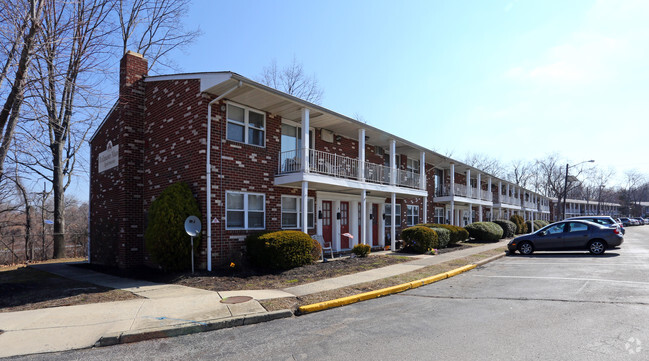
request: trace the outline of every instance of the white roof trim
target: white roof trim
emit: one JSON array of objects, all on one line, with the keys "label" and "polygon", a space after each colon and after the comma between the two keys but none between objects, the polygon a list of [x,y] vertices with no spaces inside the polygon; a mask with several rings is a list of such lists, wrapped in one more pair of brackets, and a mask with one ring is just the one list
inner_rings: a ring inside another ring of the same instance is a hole
[{"label": "white roof trim", "polygon": [[109,111],[98,126],[93,134],[88,141],[88,143],[92,142],[94,138],[103,126],[107,119],[115,110],[119,101],[118,99],[113,105]]},{"label": "white roof trim", "polygon": [[203,92],[212,87],[222,83],[232,78],[234,73],[228,71],[226,72],[213,72],[193,73],[177,74],[169,75],[151,76],[145,77],[144,82],[166,81],[173,80],[179,80],[196,79],[200,80],[200,91]]}]

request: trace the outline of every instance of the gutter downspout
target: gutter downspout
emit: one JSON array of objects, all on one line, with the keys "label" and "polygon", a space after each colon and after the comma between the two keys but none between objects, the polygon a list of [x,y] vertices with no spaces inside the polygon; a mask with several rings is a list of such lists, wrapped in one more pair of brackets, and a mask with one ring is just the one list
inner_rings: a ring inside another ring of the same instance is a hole
[{"label": "gutter downspout", "polygon": [[207,147],[206,160],[206,185],[207,183],[206,192],[207,224],[206,226],[207,230],[207,270],[212,272],[212,260],[211,256],[212,252],[212,246],[211,242],[212,230],[211,223],[212,225],[211,200],[211,146],[211,106],[222,99],[230,93],[242,86],[242,81],[239,81],[236,86],[226,91],[222,94],[208,103],[207,122],[207,139],[206,143]]}]

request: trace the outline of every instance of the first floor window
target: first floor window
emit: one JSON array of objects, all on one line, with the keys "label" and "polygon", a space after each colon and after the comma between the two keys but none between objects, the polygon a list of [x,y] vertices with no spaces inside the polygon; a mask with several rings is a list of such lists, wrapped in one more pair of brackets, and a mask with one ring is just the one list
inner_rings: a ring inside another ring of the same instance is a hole
[{"label": "first floor window", "polygon": [[434,223],[440,224],[444,224],[445,223],[444,216],[444,208],[442,208],[436,207],[435,210],[434,219]]},{"label": "first floor window", "polygon": [[407,225],[409,226],[413,226],[419,223],[419,206],[413,205],[408,205],[407,208]]},{"label": "first floor window", "polygon": [[[385,220],[385,226],[390,228],[391,224],[391,211],[392,207],[391,204],[385,204],[384,208]],[[400,203],[395,205],[396,210],[395,215],[395,226],[400,228],[401,224],[401,207]]]},{"label": "first floor window", "polygon": [[226,229],[265,229],[265,196],[262,194],[258,194],[243,192],[226,192]]},{"label": "first floor window", "polygon": [[[281,196],[282,206],[282,228],[301,228],[302,217],[301,216],[301,197],[295,196]],[[307,228],[314,228],[314,198],[308,198],[307,203]]]}]

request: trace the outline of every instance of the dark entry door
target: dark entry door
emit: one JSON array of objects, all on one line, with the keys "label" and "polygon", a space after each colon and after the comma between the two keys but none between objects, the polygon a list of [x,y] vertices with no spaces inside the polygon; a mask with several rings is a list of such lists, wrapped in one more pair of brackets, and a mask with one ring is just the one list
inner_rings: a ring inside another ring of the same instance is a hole
[{"label": "dark entry door", "polygon": [[372,204],[372,246],[377,246],[379,245],[378,216],[378,204]]},{"label": "dark entry door", "polygon": [[322,201],[322,218],[323,234],[323,238],[325,242],[331,244],[332,240],[332,201]]},{"label": "dark entry door", "polygon": [[[340,202],[340,212],[341,216],[340,218],[341,230],[341,234],[348,233],[349,231],[349,202]],[[341,235],[341,249],[346,249],[350,248],[349,242],[349,238]]]}]

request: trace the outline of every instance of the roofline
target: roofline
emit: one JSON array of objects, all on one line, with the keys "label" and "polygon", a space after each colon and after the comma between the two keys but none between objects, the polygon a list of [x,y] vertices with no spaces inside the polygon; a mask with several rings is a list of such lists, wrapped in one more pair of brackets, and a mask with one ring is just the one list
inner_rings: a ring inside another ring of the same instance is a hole
[{"label": "roofline", "polygon": [[94,133],[93,134],[88,141],[88,143],[92,142],[95,137],[103,126],[109,116],[114,112],[116,108],[118,103],[119,103],[119,98],[113,105],[109,111],[98,126]]}]

